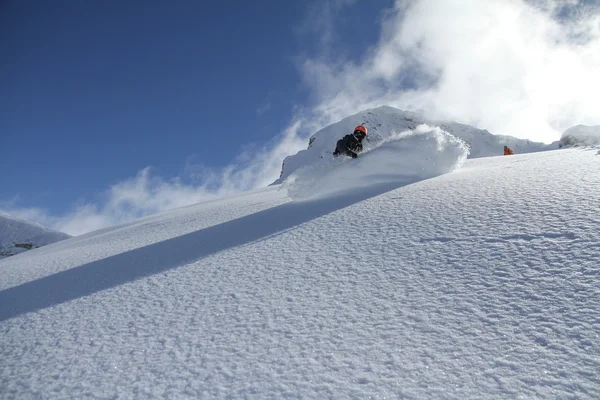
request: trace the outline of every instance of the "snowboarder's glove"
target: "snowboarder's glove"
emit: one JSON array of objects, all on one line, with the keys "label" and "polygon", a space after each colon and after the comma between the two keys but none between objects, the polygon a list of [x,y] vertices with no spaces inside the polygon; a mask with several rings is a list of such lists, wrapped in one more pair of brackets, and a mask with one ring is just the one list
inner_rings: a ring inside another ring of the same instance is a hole
[{"label": "snowboarder's glove", "polygon": [[351,157],[355,159],[356,158],[359,156],[355,153],[351,153]]}]

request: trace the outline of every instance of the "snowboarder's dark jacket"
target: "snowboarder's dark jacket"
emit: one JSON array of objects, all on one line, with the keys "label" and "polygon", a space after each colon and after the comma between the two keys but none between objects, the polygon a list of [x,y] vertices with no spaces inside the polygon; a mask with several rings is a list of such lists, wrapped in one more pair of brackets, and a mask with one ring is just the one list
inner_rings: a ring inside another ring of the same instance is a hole
[{"label": "snowboarder's dark jacket", "polygon": [[362,142],[353,134],[348,134],[341,139],[337,141],[336,148],[332,155],[338,156],[336,155],[344,154],[353,158],[357,158],[358,153],[362,152],[363,148]]}]

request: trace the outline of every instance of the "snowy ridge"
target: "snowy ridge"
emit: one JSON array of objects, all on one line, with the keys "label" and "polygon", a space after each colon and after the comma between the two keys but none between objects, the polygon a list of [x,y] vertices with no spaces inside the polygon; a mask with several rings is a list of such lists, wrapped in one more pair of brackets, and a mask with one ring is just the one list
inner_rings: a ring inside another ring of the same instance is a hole
[{"label": "snowy ridge", "polygon": [[288,157],[284,160],[280,177],[274,184],[282,183],[293,171],[299,168],[316,164],[322,157],[326,158],[330,157],[337,141],[345,135],[351,133],[356,125],[363,125],[367,127],[369,134],[364,144],[366,149],[377,147],[380,143],[401,132],[412,130],[421,125],[426,125],[439,128],[461,139],[469,146],[469,158],[494,156],[503,154],[503,146],[507,145],[513,149],[516,154],[528,153],[558,148],[558,143],[548,145],[529,141],[508,136],[494,135],[485,130],[481,130],[468,125],[450,122],[431,120],[412,112],[404,111],[388,106],[383,106],[373,109],[369,109],[348,117],[317,132],[310,138],[308,148]]},{"label": "snowy ridge", "polygon": [[68,234],[52,230],[35,223],[0,213],[0,258],[21,253],[30,249],[44,246],[59,241],[70,238]]},{"label": "snowy ridge", "polygon": [[[0,399],[40,398],[433,398],[437,399],[600,398],[600,339],[597,327],[600,310],[600,227],[597,220],[600,213],[600,158],[595,151],[568,149],[503,157],[467,159],[459,170],[453,167],[463,152],[450,141],[438,151],[434,133],[422,133],[391,141],[365,154],[362,162],[417,146],[425,157],[434,156],[446,166],[429,172],[438,175],[419,181],[398,179],[398,172],[390,166],[391,181],[293,200],[286,195],[286,188],[277,185],[230,198],[195,205],[58,243],[2,261],[0,270]],[[335,175],[353,170],[349,161],[329,170]],[[419,179],[419,164],[404,171]],[[332,182],[325,173],[321,182]]]},{"label": "snowy ridge", "polygon": [[593,147],[600,146],[600,125],[593,126],[577,125],[565,131],[562,136],[559,142],[560,147]]}]

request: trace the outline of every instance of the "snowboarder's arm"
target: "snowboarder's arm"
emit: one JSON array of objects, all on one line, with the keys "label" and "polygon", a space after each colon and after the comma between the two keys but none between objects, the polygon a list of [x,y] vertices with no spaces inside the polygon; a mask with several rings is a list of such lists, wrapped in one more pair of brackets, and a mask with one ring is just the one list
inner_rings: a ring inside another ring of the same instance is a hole
[{"label": "snowboarder's arm", "polygon": [[358,156],[359,151],[357,151],[354,147],[354,149],[351,147],[347,147],[346,150],[346,154],[351,157],[353,158],[357,158]]},{"label": "snowboarder's arm", "polygon": [[351,141],[347,147],[347,151],[352,158],[357,158],[359,153],[361,153],[363,149],[362,143],[358,142],[359,143],[354,142],[353,144]]}]

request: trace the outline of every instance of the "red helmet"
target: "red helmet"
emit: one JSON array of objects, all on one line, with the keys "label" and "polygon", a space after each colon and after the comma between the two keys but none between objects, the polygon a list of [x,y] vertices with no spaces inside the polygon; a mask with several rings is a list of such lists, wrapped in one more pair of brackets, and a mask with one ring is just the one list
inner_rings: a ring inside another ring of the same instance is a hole
[{"label": "red helmet", "polygon": [[356,134],[357,130],[358,132],[362,132],[366,137],[367,133],[367,128],[361,125],[360,125],[356,127],[354,131]]}]

